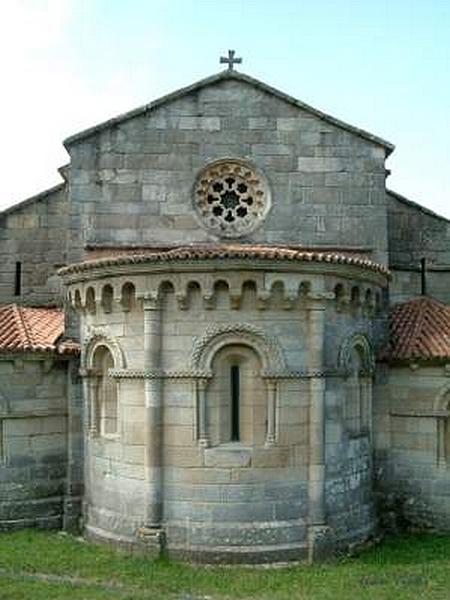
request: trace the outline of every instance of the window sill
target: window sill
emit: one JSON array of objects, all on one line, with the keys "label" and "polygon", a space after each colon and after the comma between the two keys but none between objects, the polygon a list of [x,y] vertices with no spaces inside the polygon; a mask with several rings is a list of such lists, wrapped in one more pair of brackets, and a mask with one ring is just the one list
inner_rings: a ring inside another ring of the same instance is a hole
[{"label": "window sill", "polygon": [[112,441],[118,441],[120,438],[120,434],[100,434],[98,433],[92,438],[99,441],[107,441],[105,442]]},{"label": "window sill", "polygon": [[209,448],[205,448],[204,452],[205,462],[205,466],[218,467],[249,467],[251,463],[252,453],[252,448],[241,444],[240,442],[230,442]]}]

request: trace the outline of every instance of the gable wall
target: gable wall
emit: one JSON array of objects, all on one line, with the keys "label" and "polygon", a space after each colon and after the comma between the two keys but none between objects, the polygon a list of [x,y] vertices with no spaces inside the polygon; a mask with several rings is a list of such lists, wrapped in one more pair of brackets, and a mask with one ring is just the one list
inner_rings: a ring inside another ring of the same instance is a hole
[{"label": "gable wall", "polygon": [[[0,214],[0,303],[11,302],[41,304],[53,302],[58,295],[59,285],[55,273],[57,264],[64,264],[66,260],[66,239],[68,223],[68,195],[65,187],[60,186],[32,200]],[[16,262],[22,262],[22,295],[14,296]]]},{"label": "gable wall", "polygon": [[393,272],[393,280],[391,286],[391,301],[396,302],[405,301],[421,293],[420,259],[425,257],[427,264],[427,294],[432,296],[439,300],[450,304],[450,221],[422,210],[419,206],[398,200],[395,196],[387,193],[388,206],[389,265]]},{"label": "gable wall", "polygon": [[148,244],[168,244],[215,241],[196,221],[191,202],[191,192],[197,172],[211,160],[226,157],[249,159],[267,175],[272,192],[272,208],[263,226],[241,241],[246,242],[363,246],[374,250],[373,258],[385,263],[387,250],[386,227],[384,149],[322,120],[253,86],[238,81],[223,81],[191,93],[142,115],[113,126],[69,146],[72,162],[71,177],[72,221],[75,240],[77,227],[81,222],[83,238],[73,252],[71,260],[76,260],[81,256],[83,243]]}]

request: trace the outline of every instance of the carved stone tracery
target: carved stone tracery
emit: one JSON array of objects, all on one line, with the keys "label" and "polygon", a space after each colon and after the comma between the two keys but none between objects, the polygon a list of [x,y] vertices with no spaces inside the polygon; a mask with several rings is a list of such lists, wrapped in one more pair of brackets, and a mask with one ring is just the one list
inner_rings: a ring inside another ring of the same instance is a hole
[{"label": "carved stone tracery", "polygon": [[223,237],[230,238],[243,236],[253,230],[264,218],[270,207],[270,193],[266,182],[262,175],[256,169],[245,162],[234,159],[219,161],[207,167],[202,171],[197,179],[194,192],[194,206],[201,222],[206,228]]}]

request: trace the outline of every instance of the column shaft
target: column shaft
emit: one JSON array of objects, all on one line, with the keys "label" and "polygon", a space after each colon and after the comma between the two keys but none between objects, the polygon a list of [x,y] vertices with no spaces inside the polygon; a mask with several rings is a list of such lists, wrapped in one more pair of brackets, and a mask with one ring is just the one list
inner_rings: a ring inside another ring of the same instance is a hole
[{"label": "column shaft", "polygon": [[207,417],[206,394],[207,380],[198,380],[196,383],[197,395],[198,417],[198,437],[199,445],[203,447],[209,447],[209,441],[207,429]]},{"label": "column shaft", "polygon": [[315,373],[310,379],[309,439],[309,486],[308,490],[309,502],[309,519],[310,525],[323,525],[325,521],[325,380],[323,376],[324,359],[323,355],[324,345],[325,307],[321,304],[316,304],[309,310],[309,369]]},{"label": "column shaft", "polygon": [[269,381],[267,384],[268,389],[267,408],[267,423],[266,442],[266,446],[271,446],[275,444],[276,440],[276,414],[277,392],[277,385],[276,381]]},{"label": "column shaft", "polygon": [[[157,376],[152,378],[145,378],[144,382],[145,390],[145,468],[147,487],[147,504],[146,527],[159,527],[162,519],[162,395],[161,379]],[[161,312],[159,302],[154,299],[150,300],[144,299],[144,359],[146,371],[156,374],[160,367],[161,355]]]}]

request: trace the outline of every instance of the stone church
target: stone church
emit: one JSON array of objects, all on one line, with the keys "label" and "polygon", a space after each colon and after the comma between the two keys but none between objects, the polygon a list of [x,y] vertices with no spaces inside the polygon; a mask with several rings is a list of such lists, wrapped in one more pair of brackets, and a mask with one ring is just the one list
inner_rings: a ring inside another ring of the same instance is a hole
[{"label": "stone church", "polygon": [[68,138],[64,143],[71,161],[59,170],[63,182],[0,213],[0,531],[28,527],[72,529],[80,525],[88,538],[191,560],[210,562],[270,562],[319,558],[371,539],[382,529],[409,526],[450,531],[450,221],[386,188],[386,160],[395,147],[391,143],[329,115],[234,69],[235,60],[231,52],[226,70]]}]

